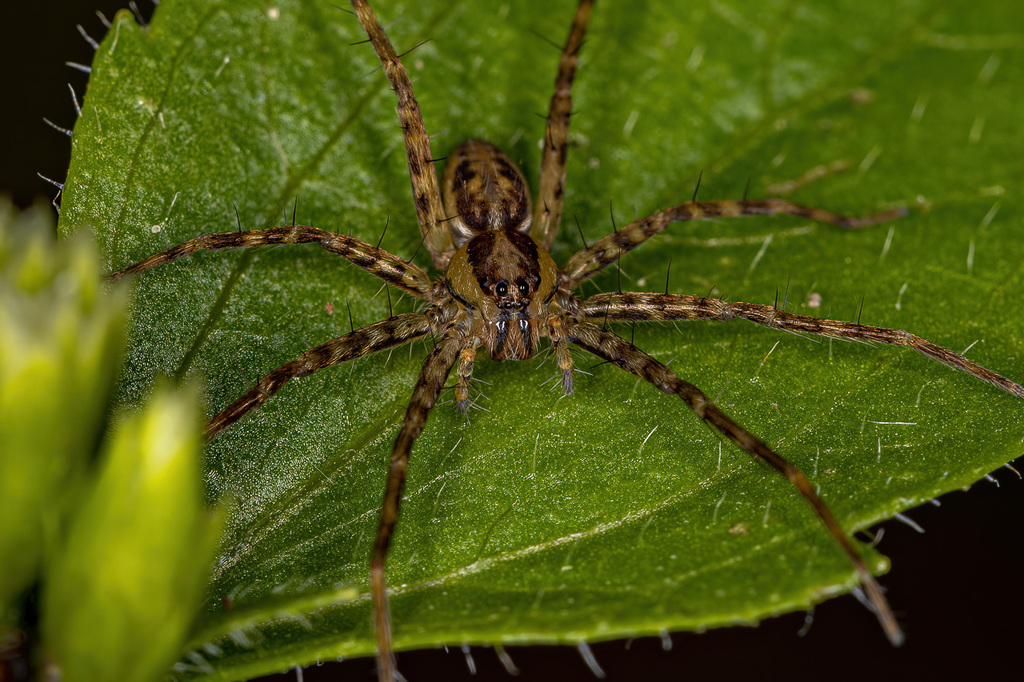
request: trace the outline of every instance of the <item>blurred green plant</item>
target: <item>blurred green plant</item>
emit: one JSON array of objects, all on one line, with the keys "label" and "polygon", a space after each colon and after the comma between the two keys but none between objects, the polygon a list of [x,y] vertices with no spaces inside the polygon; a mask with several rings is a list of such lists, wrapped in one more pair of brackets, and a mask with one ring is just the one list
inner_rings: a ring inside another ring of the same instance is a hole
[{"label": "blurred green plant", "polygon": [[[201,604],[221,524],[220,514],[205,511],[200,470],[199,408],[196,391],[158,388],[143,409],[112,422],[107,417],[124,344],[127,296],[124,286],[103,290],[99,253],[86,233],[58,242],[49,209],[39,206],[21,214],[0,198],[0,519],[0,634],[6,643],[22,640],[19,656],[28,656],[27,667],[64,680],[154,680],[164,674],[178,656]],[[40,642],[26,642],[25,625],[39,618]],[[38,583],[42,595],[41,606],[24,596]]]}]

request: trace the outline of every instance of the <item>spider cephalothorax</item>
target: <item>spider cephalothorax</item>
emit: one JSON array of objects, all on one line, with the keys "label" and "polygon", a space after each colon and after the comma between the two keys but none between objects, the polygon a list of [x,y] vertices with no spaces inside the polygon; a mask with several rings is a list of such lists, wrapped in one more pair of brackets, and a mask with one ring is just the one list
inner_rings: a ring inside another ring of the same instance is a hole
[{"label": "spider cephalothorax", "polygon": [[573,255],[560,270],[548,253],[560,224],[565,184],[572,82],[594,0],[580,0],[560,60],[543,139],[540,181],[535,202],[516,164],[492,144],[471,139],[451,153],[440,191],[429,141],[407,72],[365,0],[352,0],[352,5],[377,54],[398,100],[416,211],[425,245],[442,277],[433,281],[424,269],[382,249],[352,237],[304,225],[202,235],[112,274],[114,279],[141,272],[198,251],[275,244],[316,243],[391,285],[426,302],[425,312],[396,315],[317,346],[261,378],[253,388],[210,420],[205,431],[211,438],[271,398],[290,379],[420,339],[435,338],[413,391],[391,458],[378,529],[370,561],[371,590],[382,680],[396,677],[384,568],[396,521],[411,451],[454,368],[456,404],[467,411],[475,356],[484,345],[494,361],[532,358],[544,336],[550,340],[564,392],[573,391],[570,343],[651,383],[663,392],[678,396],[697,416],[743,450],[779,471],[802,494],[859,574],[864,590],[889,638],[897,644],[903,635],[877,582],[845,532],[805,474],[723,412],[700,389],[675,375],[667,366],[607,329],[605,322],[746,319],[761,325],[808,334],[909,347],[1023,398],[1022,386],[953,352],[905,331],[793,314],[769,305],[719,300],[703,296],[661,293],[604,293],[581,299],[572,292],[581,284],[675,222],[720,217],[773,214],[799,216],[845,228],[858,228],[904,214],[899,208],[856,219],[775,199],[700,202],[688,201],[630,223]]}]

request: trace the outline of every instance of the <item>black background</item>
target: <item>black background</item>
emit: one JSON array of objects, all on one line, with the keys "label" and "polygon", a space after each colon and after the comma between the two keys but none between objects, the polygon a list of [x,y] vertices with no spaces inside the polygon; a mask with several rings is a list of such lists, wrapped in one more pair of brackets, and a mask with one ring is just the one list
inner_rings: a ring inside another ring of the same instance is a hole
[{"label": "black background", "polygon": [[[955,492],[942,498],[941,507],[925,506],[907,514],[927,530],[923,536],[896,520],[883,524],[885,535],[879,548],[893,560],[893,570],[882,579],[909,639],[901,649],[890,648],[871,614],[849,595],[818,606],[808,634],[797,636],[805,621],[802,613],[772,619],[755,628],[731,628],[700,634],[674,633],[672,651],[664,651],[658,638],[591,644],[591,650],[610,681],[652,677],[663,679],[876,679],[946,679],[967,675],[984,678],[1020,670],[1024,613],[1020,574],[1024,561],[1024,484],[1008,469],[994,472],[1001,486],[983,480],[967,493]],[[66,128],[74,126],[75,113],[67,83],[83,98],[87,76],[65,65],[66,61],[90,64],[92,50],[75,27],[80,23],[99,41],[105,31],[94,10],[112,17],[122,0],[4,0],[0,13],[0,94],[0,193],[10,194],[21,207],[40,197],[49,200],[57,191],[38,177],[37,172],[62,182],[68,163],[71,140],[42,123],[43,116]],[[478,672],[472,678],[462,651],[457,646],[448,653],[440,650],[400,654],[400,669],[411,680],[510,679],[490,648],[475,647],[471,650]],[[508,647],[507,651],[526,680],[595,679],[575,647]],[[305,669],[305,680],[374,680],[374,662],[364,659]],[[150,0],[139,0],[145,15],[153,13]],[[296,679],[294,672],[268,679]]]}]

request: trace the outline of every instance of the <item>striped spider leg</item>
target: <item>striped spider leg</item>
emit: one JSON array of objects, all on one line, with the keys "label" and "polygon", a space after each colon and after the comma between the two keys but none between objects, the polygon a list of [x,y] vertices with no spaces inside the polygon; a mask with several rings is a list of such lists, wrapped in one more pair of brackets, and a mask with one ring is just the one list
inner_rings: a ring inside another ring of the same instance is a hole
[{"label": "striped spider leg", "polygon": [[[252,247],[268,245],[318,243],[325,249],[341,256],[390,284],[419,298],[428,299],[432,287],[429,277],[421,268],[383,250],[354,238],[303,225],[292,225],[285,227],[202,235],[126,267],[108,276],[111,281],[138,274],[201,251]],[[444,325],[429,309],[427,314],[405,313],[364,327],[311,349],[259,379],[255,387],[212,418],[204,428],[206,438],[213,438],[236,421],[268,400],[291,379],[306,376],[322,369],[423,338]]]},{"label": "striped spider leg", "polygon": [[561,53],[543,141],[539,191],[534,203],[523,175],[510,158],[490,143],[470,139],[451,152],[440,189],[429,141],[409,76],[366,0],[350,0],[396,94],[418,222],[433,264],[445,274],[433,281],[420,267],[360,240],[301,225],[228,233],[202,235],[112,274],[111,279],[137,274],[198,251],[314,242],[426,303],[423,313],[407,313],[366,326],[310,350],[261,378],[255,387],[211,419],[205,433],[211,438],[265,402],[290,379],[431,335],[437,340],[422,366],[393,449],[370,564],[370,584],[380,679],[389,682],[397,678],[384,568],[396,525],[411,451],[453,368],[456,403],[463,412],[470,408],[469,387],[478,350],[485,347],[492,360],[522,360],[535,356],[542,336],[550,339],[565,393],[573,392],[571,343],[650,382],[664,392],[678,395],[696,415],[752,456],[771,465],[796,486],[859,573],[867,595],[889,639],[898,644],[903,636],[882,592],[847,535],[803,473],[715,406],[699,388],[677,377],[662,364],[600,325],[605,321],[635,321],[744,318],[763,325],[824,336],[908,346],[1022,397],[1022,386],[907,332],[790,314],[768,306],[689,296],[636,293],[599,294],[583,300],[573,293],[574,288],[674,222],[711,218],[771,214],[803,217],[845,228],[858,228],[896,217],[903,212],[889,211],[862,218],[850,218],[780,200],[687,202],[634,222],[578,252],[559,270],[548,251],[561,223],[574,74],[595,0],[579,0],[566,44]]}]

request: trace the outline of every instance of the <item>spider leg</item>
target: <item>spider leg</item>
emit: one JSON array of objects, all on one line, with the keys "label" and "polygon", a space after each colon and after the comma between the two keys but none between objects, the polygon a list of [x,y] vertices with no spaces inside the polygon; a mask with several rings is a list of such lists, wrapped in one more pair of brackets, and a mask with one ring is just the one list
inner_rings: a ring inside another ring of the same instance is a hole
[{"label": "spider leg", "polygon": [[364,327],[311,349],[259,379],[255,387],[224,409],[207,423],[203,434],[210,440],[242,417],[265,403],[292,378],[303,377],[325,368],[416,340],[429,334],[431,330],[429,319],[425,315],[417,313],[406,313]]},{"label": "spider leg", "polygon": [[569,128],[572,105],[572,86],[585,33],[593,10],[594,0],[580,0],[575,12],[572,26],[559,60],[554,92],[550,103],[543,143],[540,182],[530,235],[549,251],[559,228],[563,208]]},{"label": "spider leg", "polygon": [[467,342],[460,333],[448,332],[438,343],[425,360],[391,456],[379,525],[372,553],[370,572],[374,620],[378,646],[378,666],[379,682],[394,682],[396,671],[395,659],[391,646],[391,628],[385,578],[385,563],[388,549],[398,516],[402,490],[405,481],[412,445],[423,429],[430,411],[435,404],[450,371]]},{"label": "spider leg", "polygon": [[686,221],[761,215],[786,215],[800,217],[849,229],[857,229],[904,216],[907,211],[902,208],[885,211],[861,218],[845,216],[821,209],[804,206],[780,199],[771,198],[758,200],[726,200],[702,202],[691,201],[661,211],[641,220],[635,221],[603,238],[572,256],[564,269],[573,287],[588,279],[651,237],[665,230],[671,223]]},{"label": "spider leg", "polygon": [[366,0],[351,0],[351,4],[379,59],[398,101],[398,113],[404,136],[408,164],[418,220],[427,247],[435,264],[439,269],[444,270],[454,251],[450,234],[443,226],[444,217],[442,201],[434,168],[429,139],[408,73]]},{"label": "spider leg", "polygon": [[432,287],[429,277],[423,269],[384,250],[349,236],[326,231],[319,228],[299,225],[235,232],[205,234],[165,250],[107,276],[107,280],[118,280],[128,276],[135,275],[201,251],[283,244],[318,243],[326,250],[344,257],[352,263],[386,282],[421,298],[428,298]]},{"label": "spider leg", "polygon": [[1019,397],[1024,397],[1024,388],[1019,384],[952,351],[906,331],[794,314],[778,309],[771,305],[740,302],[731,302],[691,295],[673,295],[649,293],[605,293],[590,297],[581,304],[580,311],[584,317],[595,320],[623,321],[694,320],[728,320],[739,317],[767,327],[826,337],[900,346],[911,348],[950,367],[963,371]]},{"label": "spider leg", "polygon": [[879,585],[837,520],[801,470],[768,447],[720,410],[699,388],[677,377],[664,365],[616,335],[588,322],[580,322],[568,326],[567,332],[570,341],[597,356],[649,382],[665,393],[678,395],[696,415],[753,457],[769,464],[789,480],[809,504],[847,556],[860,578],[868,599],[889,640],[896,646],[903,642],[903,634]]},{"label": "spider leg", "polygon": [[455,388],[455,400],[459,410],[463,415],[467,415],[470,408],[473,404],[469,396],[472,376],[477,349],[481,344],[481,340],[477,338],[472,340],[462,347],[459,354],[457,370],[457,382]]},{"label": "spider leg", "polygon": [[555,358],[561,374],[561,383],[564,394],[568,395],[572,394],[574,389],[573,378],[574,367],[571,354],[568,347],[568,341],[565,331],[565,327],[560,317],[556,315],[551,315],[548,321],[548,332],[552,345]]}]

